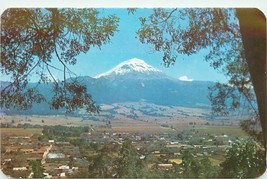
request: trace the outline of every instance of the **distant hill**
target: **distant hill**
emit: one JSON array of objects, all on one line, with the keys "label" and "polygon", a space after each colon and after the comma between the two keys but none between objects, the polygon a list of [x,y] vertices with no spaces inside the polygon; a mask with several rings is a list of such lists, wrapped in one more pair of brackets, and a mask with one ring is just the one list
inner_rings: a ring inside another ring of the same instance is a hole
[{"label": "distant hill", "polygon": [[212,85],[214,82],[196,81],[182,81],[166,75],[159,70],[147,64],[143,61],[139,59],[132,59],[127,61],[123,62],[107,72],[99,75],[94,78],[86,77],[79,77],[79,81],[87,85],[88,90],[93,96],[96,101],[101,104],[102,103],[109,104],[119,102],[133,102],[144,101],[151,103],[162,105],[173,105],[189,107],[203,107],[210,108],[210,103],[207,97],[208,93],[208,86]]},{"label": "distant hill", "polygon": [[[119,64],[110,70],[95,77],[83,76],[77,77],[76,80],[87,86],[88,92],[92,94],[93,98],[99,105],[104,104],[122,103],[141,102],[149,103],[157,105],[172,106],[178,106],[192,108],[210,109],[210,103],[207,97],[208,93],[208,87],[214,84],[213,82],[201,81],[182,81],[166,75],[159,70],[146,63],[142,60],[134,58]],[[45,103],[36,105],[31,109],[19,112],[12,110],[13,113],[34,114],[62,114],[63,110],[56,111],[49,108],[48,104]],[[42,84],[37,87],[46,97],[48,101],[52,96],[52,83],[47,84]],[[29,85],[31,86],[37,85],[33,83]]]}]

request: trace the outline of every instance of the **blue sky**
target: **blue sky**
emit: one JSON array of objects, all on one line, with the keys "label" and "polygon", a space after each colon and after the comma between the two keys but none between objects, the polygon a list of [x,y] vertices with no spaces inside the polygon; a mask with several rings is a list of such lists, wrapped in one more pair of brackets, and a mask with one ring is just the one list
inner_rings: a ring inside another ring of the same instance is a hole
[{"label": "blue sky", "polygon": [[[222,74],[214,70],[208,63],[204,61],[204,54],[208,52],[203,50],[196,54],[190,56],[184,55],[180,55],[174,66],[166,67],[163,65],[162,56],[163,56],[161,52],[152,52],[152,47],[147,44],[142,44],[136,37],[136,33],[140,26],[139,17],[147,16],[152,13],[152,9],[138,9],[133,15],[128,13],[127,9],[123,8],[123,9],[108,8],[106,9],[99,9],[101,15],[114,14],[120,18],[118,30],[112,38],[110,43],[102,46],[101,49],[95,47],[90,49],[86,54],[80,54],[77,58],[77,63],[73,66],[68,67],[77,75],[80,76],[87,76],[94,77],[109,70],[124,61],[134,58],[138,58],[143,60],[147,63],[160,70],[166,74],[175,78],[179,78],[193,80],[227,82],[226,77]],[[63,80],[63,74],[62,72],[51,69],[55,78]],[[55,66],[62,69],[61,65],[56,59],[53,64]],[[38,76],[33,75],[30,80],[31,82],[37,81]]]},{"label": "blue sky", "polygon": [[87,54],[83,54],[79,55],[78,60],[76,65],[71,67],[72,71],[79,75],[85,76],[89,76],[93,77],[108,70],[112,68],[121,62],[133,58],[139,58],[143,60],[147,63],[157,68],[162,71],[166,74],[171,76],[175,78],[178,78],[182,76],[186,76],[191,79],[195,80],[214,81],[226,81],[225,76],[212,69],[209,65],[209,63],[205,62],[203,56],[206,52],[204,50],[196,54],[189,56],[185,55],[181,55],[177,60],[174,66],[167,68],[162,64],[162,53],[158,52],[151,52],[151,46],[146,44],[142,44],[136,37],[136,33],[140,25],[139,21],[139,17],[148,15],[151,13],[151,9],[138,9],[134,15],[130,14],[129,16],[126,9],[101,9],[100,12],[102,14],[113,14],[117,15],[120,19],[118,31],[111,39],[111,42],[101,47],[101,50],[97,48],[92,48]]}]

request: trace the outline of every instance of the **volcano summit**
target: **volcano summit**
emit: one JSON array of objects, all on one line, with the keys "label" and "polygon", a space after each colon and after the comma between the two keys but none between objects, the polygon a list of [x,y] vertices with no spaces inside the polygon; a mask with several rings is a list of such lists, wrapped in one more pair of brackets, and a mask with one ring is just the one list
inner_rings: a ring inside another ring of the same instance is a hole
[{"label": "volcano summit", "polygon": [[123,75],[133,73],[151,74],[154,73],[162,73],[161,71],[155,68],[150,65],[149,65],[142,60],[137,58],[133,58],[133,59],[128,60],[121,63],[116,66],[110,70],[95,77],[95,78],[108,77],[108,76]]}]

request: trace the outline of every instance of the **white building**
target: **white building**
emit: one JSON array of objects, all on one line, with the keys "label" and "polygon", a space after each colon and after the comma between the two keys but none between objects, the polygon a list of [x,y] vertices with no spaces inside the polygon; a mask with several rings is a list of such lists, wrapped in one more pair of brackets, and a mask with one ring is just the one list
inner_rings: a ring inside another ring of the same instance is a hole
[{"label": "white building", "polygon": [[28,169],[25,167],[15,167],[14,166],[13,171],[23,171]]}]

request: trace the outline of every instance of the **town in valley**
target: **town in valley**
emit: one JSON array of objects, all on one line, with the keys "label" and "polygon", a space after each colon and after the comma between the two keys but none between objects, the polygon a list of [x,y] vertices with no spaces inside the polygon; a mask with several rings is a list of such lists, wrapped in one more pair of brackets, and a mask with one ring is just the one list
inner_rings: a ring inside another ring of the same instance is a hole
[{"label": "town in valley", "polygon": [[52,178],[103,177],[117,177],[119,174],[118,170],[120,163],[117,163],[122,156],[121,151],[124,143],[129,141],[137,161],[142,167],[146,168],[146,172],[163,177],[170,175],[172,170],[183,172],[179,167],[182,162],[184,153],[189,152],[196,158],[208,158],[214,168],[218,167],[225,159],[225,153],[228,147],[236,140],[244,136],[244,132],[239,128],[237,121],[224,119],[218,120],[206,120],[200,117],[188,116],[181,116],[176,119],[161,120],[156,118],[148,120],[138,120],[129,118],[108,120],[94,120],[84,119],[77,117],[58,116],[18,115],[11,116],[1,115],[1,169],[7,176],[28,178],[38,177]]}]

